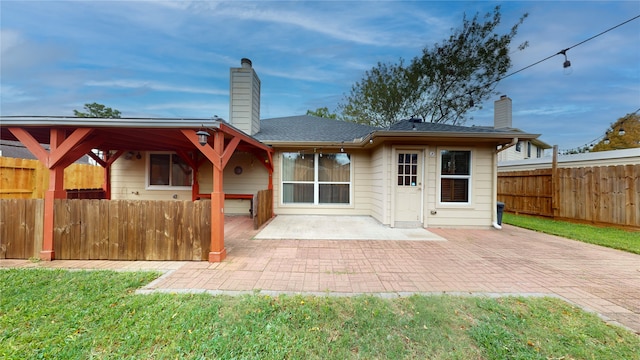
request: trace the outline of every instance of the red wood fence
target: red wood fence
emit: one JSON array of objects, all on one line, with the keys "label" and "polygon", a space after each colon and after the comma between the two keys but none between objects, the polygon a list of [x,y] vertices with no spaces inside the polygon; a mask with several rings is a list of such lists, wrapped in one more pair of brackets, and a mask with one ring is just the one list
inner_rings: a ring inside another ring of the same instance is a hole
[{"label": "red wood fence", "polygon": [[[207,260],[211,238],[211,200],[189,201],[98,200],[94,199],[61,199],[54,202],[54,250],[56,259],[82,259],[135,260]],[[0,199],[0,259],[7,258],[27,259],[31,257],[38,257],[42,246],[44,201],[40,199]],[[272,190],[264,190],[257,193],[255,204],[254,226],[259,227],[272,217]]]}]

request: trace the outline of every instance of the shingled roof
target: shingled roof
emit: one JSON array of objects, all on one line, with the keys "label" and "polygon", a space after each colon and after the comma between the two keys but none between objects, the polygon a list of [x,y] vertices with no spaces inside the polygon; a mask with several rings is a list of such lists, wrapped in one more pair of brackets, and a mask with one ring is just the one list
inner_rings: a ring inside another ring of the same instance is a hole
[{"label": "shingled roof", "polygon": [[440,123],[423,122],[419,119],[410,119],[406,120],[402,120],[390,126],[389,131],[410,131],[435,132],[482,133],[492,134],[510,132],[508,129],[495,129],[491,127],[473,126],[468,126],[452,125]]},{"label": "shingled roof", "polygon": [[260,131],[253,136],[258,140],[267,144],[305,142],[332,142],[336,143],[349,142],[363,138],[370,134],[382,132],[388,135],[395,132],[402,133],[412,132],[415,136],[421,133],[427,135],[448,133],[453,135],[458,134],[485,134],[489,137],[515,133],[509,129],[495,129],[491,127],[475,126],[463,126],[426,122],[410,119],[401,121],[388,128],[382,128],[308,115],[265,119],[261,120]]},{"label": "shingled roof", "polygon": [[348,122],[325,118],[308,115],[295,116],[267,119],[263,119],[260,124],[260,131],[253,136],[260,141],[267,143],[280,142],[346,142],[366,136],[372,132],[380,129],[375,127]]}]

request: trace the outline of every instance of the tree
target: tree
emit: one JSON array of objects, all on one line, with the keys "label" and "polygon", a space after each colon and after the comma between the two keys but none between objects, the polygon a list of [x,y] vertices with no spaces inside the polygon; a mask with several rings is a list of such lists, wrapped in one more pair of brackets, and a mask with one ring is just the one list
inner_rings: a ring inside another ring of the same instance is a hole
[{"label": "tree", "polygon": [[337,119],[337,114],[333,113],[330,113],[327,107],[321,107],[323,108],[318,108],[314,111],[308,109],[306,115],[310,115],[318,117],[333,119]]},{"label": "tree", "polygon": [[85,104],[84,107],[85,112],[81,112],[77,110],[74,110],[74,115],[77,117],[102,118],[120,118],[121,114],[119,110],[115,110],[111,108],[101,104],[95,103]]},{"label": "tree", "polygon": [[[471,20],[464,16],[462,26],[454,31],[447,40],[430,48],[424,47],[422,55],[414,58],[406,67],[402,58],[398,64],[388,64],[378,63],[376,67],[366,72],[362,80],[353,85],[350,93],[339,106],[345,120],[377,126],[388,126],[405,118],[417,116],[429,122],[459,124],[466,122],[465,114],[472,108],[481,108],[480,104],[494,93],[495,86],[511,67],[510,46],[518,28],[529,14],[524,14],[508,33],[500,35],[494,32],[501,20],[500,8],[498,5],[492,13],[487,13],[481,21],[477,13]],[[527,47],[529,43],[525,42],[517,46],[520,51]]]},{"label": "tree", "polygon": [[610,127],[606,132],[605,137],[596,144],[591,150],[593,152],[619,149],[636,148],[640,147],[640,117],[637,113],[629,114],[619,119],[614,123]]}]

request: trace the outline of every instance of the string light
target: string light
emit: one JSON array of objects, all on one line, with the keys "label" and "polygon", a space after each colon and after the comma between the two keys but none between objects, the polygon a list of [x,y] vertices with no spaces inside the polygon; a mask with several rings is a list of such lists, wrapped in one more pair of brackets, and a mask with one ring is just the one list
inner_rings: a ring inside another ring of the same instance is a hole
[{"label": "string light", "polygon": [[[559,150],[559,153],[564,155],[569,154],[581,153],[589,151],[593,148],[595,144],[602,141],[605,145],[610,144],[609,133],[611,131],[607,130],[604,135],[600,136],[581,146],[573,148]],[[618,130],[618,135],[622,136],[626,134],[626,131],[622,127],[623,120],[619,129]],[[640,108],[633,112],[626,115],[625,117],[633,116],[640,112]]]}]

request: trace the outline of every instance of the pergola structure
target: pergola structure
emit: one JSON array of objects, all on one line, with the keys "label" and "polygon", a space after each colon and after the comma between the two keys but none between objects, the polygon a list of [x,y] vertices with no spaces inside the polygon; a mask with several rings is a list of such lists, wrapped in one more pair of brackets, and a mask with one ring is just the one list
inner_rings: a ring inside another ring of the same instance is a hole
[{"label": "pergola structure", "polygon": [[[42,163],[50,170],[49,187],[45,194],[43,247],[39,257],[43,260],[54,260],[54,199],[67,199],[64,187],[64,169],[84,155],[88,155],[105,168],[105,197],[110,200],[110,167],[117,158],[129,151],[174,151],[193,168],[192,200],[199,198],[198,169],[207,160],[213,164],[213,190],[211,194],[211,242],[208,260],[212,262],[221,262],[226,256],[224,241],[224,209],[223,170],[235,151],[251,152],[266,168],[269,174],[268,189],[272,189],[273,149],[218,118],[212,119],[120,118],[33,117],[15,116],[0,117],[0,138],[4,140],[18,140]],[[94,153],[94,148],[105,154],[102,158]],[[48,151],[41,144],[49,144]]]}]

